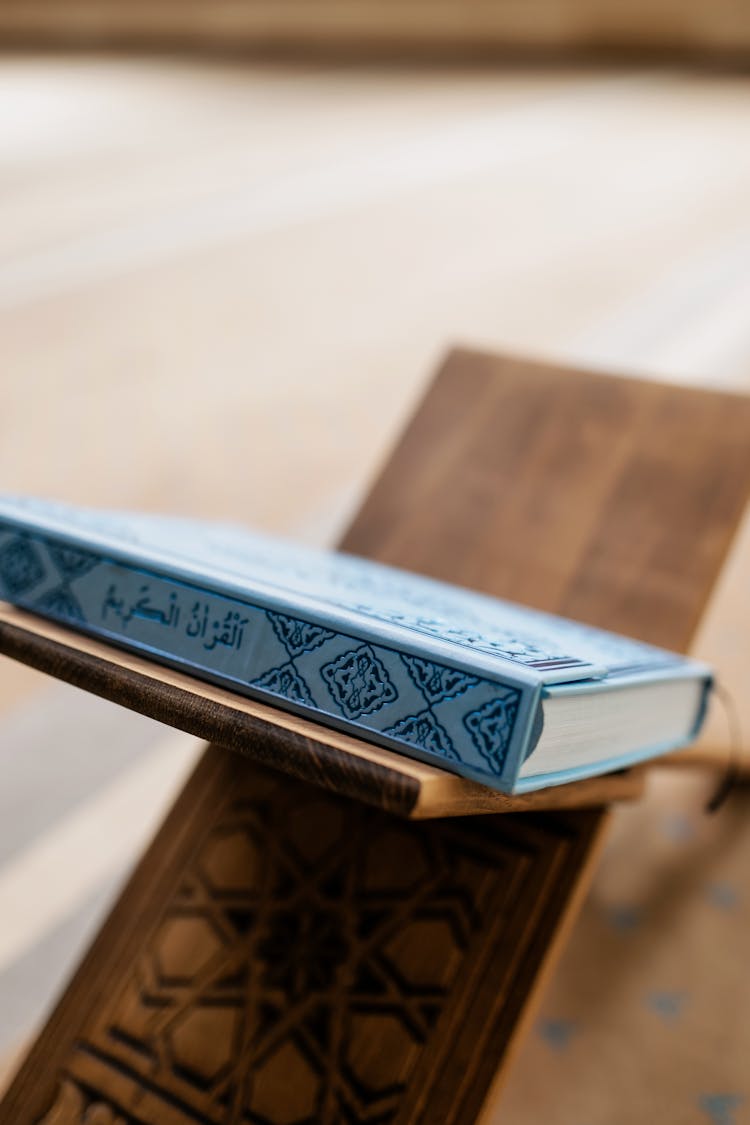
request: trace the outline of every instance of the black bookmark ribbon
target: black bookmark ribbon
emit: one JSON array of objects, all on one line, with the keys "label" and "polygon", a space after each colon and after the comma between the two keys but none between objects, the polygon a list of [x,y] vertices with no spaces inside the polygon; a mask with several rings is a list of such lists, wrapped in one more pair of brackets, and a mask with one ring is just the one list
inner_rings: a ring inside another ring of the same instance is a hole
[{"label": "black bookmark ribbon", "polygon": [[723,707],[729,731],[729,756],[726,770],[723,775],[716,790],[708,801],[705,807],[706,812],[712,814],[719,810],[725,803],[730,794],[737,786],[741,778],[742,740],[742,731],[738,713],[731,695],[722,685],[715,683],[713,691],[717,699]]}]

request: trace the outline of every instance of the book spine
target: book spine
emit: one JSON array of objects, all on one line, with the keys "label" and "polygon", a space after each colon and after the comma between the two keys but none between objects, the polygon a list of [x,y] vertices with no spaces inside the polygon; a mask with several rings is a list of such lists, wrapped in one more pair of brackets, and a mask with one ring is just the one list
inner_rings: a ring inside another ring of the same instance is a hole
[{"label": "book spine", "polygon": [[531,684],[487,676],[401,651],[391,646],[231,596],[211,592],[158,571],[109,559],[94,551],[85,551],[54,535],[26,532],[0,521],[0,596],[9,602],[83,632],[152,657],[158,661],[230,687],[239,692],[302,714],[509,792],[513,789],[520,763],[529,752],[534,720],[539,716],[539,690]]}]

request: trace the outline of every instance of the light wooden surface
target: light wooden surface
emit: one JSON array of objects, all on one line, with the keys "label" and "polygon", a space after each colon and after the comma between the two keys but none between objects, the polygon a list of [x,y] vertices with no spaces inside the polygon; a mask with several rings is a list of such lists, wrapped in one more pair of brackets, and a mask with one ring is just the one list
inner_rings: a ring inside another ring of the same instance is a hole
[{"label": "light wooden surface", "polygon": [[[332,541],[448,342],[459,340],[613,370],[738,389],[750,385],[750,225],[750,90],[746,77],[666,72],[491,72],[212,65],[183,61],[27,56],[0,60],[0,325],[4,359],[0,391],[0,476],[5,490],[36,492],[69,500],[236,519],[317,542]],[[188,764],[160,728],[49,685],[40,675],[5,661],[0,682],[0,744],[5,784],[0,793],[0,903],[40,861],[35,841],[44,840],[47,878],[59,891],[53,913],[14,907],[14,955],[1,962],[0,1050],[10,1049],[42,1011]],[[723,671],[747,719],[749,524],[697,639],[703,656],[733,652]],[[129,829],[105,862],[75,834],[76,823],[98,826],[116,807],[119,789],[129,794]],[[724,720],[718,712],[709,725],[716,746],[726,745]],[[60,735],[54,762],[42,754],[50,728]],[[151,772],[126,749],[138,743],[154,760]],[[39,775],[50,777],[50,792],[26,800]]]}]

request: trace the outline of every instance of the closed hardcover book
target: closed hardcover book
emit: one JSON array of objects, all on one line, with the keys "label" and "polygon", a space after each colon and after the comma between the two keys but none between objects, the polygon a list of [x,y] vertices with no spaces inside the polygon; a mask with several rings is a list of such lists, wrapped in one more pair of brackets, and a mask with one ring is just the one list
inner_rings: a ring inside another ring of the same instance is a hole
[{"label": "closed hardcover book", "polygon": [[315,550],[231,526],[146,515],[92,511],[28,498],[0,498],[0,597],[21,608],[231,689],[508,792],[523,792],[615,770],[687,744],[700,729],[711,681],[708,666],[626,637],[348,555]]}]

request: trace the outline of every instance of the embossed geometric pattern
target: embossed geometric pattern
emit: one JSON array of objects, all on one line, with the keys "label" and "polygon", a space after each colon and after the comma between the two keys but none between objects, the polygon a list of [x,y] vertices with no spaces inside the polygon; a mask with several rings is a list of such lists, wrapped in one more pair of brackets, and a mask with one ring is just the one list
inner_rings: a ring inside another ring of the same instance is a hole
[{"label": "embossed geometric pattern", "polygon": [[312,651],[334,635],[331,631],[319,626],[285,615],[268,611],[268,616],[279,639],[287,649],[291,657],[298,656],[302,653]]},{"label": "embossed geometric pattern", "polygon": [[85,623],[85,618],[82,607],[67,585],[62,585],[50,591],[37,600],[35,606],[40,612],[64,619],[73,623]]},{"label": "embossed geometric pattern", "polygon": [[[400,610],[392,613],[380,607],[356,603],[356,609],[376,619],[398,625],[403,625],[417,632],[449,640],[462,646],[505,658],[533,668],[544,669],[550,667],[575,667],[581,661],[562,650],[552,650],[549,644],[535,643],[527,638],[505,630],[502,640],[488,634],[481,624],[481,613],[477,614],[471,628],[455,624],[455,618],[451,613],[451,606],[447,605],[443,614],[436,615]],[[471,616],[462,612],[461,617],[465,618]]]},{"label": "embossed geometric pattern", "polygon": [[525,820],[509,833],[507,817],[414,825],[350,803],[257,768],[235,756],[216,753],[222,769],[219,807],[205,821],[204,835],[176,858],[160,912],[147,924],[140,920],[118,976],[108,982],[107,1000],[78,1037],[38,1125],[385,1125],[401,1123],[410,1085],[419,1066],[428,1085],[439,1082],[451,1060],[431,1053],[442,1019],[457,1020],[476,1001],[492,1009],[502,994],[513,960],[493,944],[546,878],[555,879],[555,838],[563,855],[568,846],[563,823]]},{"label": "embossed geometric pattern", "polygon": [[369,645],[363,645],[357,649],[346,652],[329,664],[323,666],[322,674],[337,704],[347,718],[354,719],[371,712],[398,698],[398,694],[384,666]]},{"label": "embossed geometric pattern", "polygon": [[416,715],[406,717],[393,727],[388,729],[386,733],[427,751],[440,754],[456,760],[458,756],[448,734],[430,711],[426,710]]},{"label": "embossed geometric pattern", "polygon": [[505,698],[499,697],[490,701],[477,710],[470,713],[464,718],[464,723],[483,757],[499,771],[502,767],[516,716],[518,704],[518,693],[510,691]]},{"label": "embossed geometric pattern", "polygon": [[402,654],[402,659],[411,677],[430,704],[453,698],[461,694],[478,683],[477,678],[452,668],[439,665],[425,659]]},{"label": "embossed geometric pattern", "polygon": [[251,681],[252,686],[264,689],[284,699],[311,706],[315,705],[308,686],[291,662],[283,666],[270,670],[262,676]]},{"label": "embossed geometric pattern", "polygon": [[62,577],[67,580],[82,576],[98,564],[99,560],[98,556],[82,550],[68,546],[54,545],[50,544],[48,548],[49,554]]},{"label": "embossed geometric pattern", "polygon": [[44,576],[44,568],[38,552],[25,537],[14,537],[5,543],[0,551],[0,577],[11,595],[18,595],[26,592],[39,582]]}]

